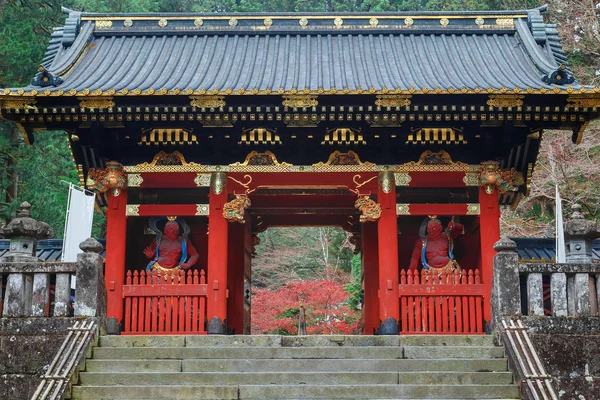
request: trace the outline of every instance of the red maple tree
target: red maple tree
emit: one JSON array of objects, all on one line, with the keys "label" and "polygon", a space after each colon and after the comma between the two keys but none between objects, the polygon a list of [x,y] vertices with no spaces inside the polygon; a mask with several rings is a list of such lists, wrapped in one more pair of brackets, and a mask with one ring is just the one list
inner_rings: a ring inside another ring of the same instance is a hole
[{"label": "red maple tree", "polygon": [[333,280],[307,280],[291,282],[276,290],[264,289],[256,289],[252,299],[252,334],[297,334],[300,306],[304,306],[306,318],[307,334],[351,334],[359,332],[360,315],[350,308],[347,301],[350,296],[344,289],[344,284]]}]

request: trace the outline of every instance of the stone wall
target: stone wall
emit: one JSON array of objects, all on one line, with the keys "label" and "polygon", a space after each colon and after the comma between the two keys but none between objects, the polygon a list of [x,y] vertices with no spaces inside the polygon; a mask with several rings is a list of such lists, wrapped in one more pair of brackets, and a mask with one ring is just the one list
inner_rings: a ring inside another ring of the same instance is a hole
[{"label": "stone wall", "polygon": [[540,358],[546,368],[546,372],[552,376],[561,399],[593,400],[600,398],[600,318],[596,317],[580,318],[567,318],[527,318],[525,322],[530,329],[530,336]]},{"label": "stone wall", "polygon": [[42,376],[48,368],[68,333],[68,328],[81,318],[1,318],[0,323],[0,399],[30,399],[40,382]]}]

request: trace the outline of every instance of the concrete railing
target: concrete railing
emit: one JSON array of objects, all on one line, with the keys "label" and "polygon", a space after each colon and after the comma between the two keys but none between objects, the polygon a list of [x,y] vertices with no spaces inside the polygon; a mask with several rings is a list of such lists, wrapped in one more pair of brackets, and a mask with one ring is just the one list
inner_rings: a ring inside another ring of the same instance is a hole
[{"label": "concrete railing", "polygon": [[521,285],[521,297],[527,304],[525,315],[550,315],[559,317],[570,316],[593,316],[598,315],[599,307],[598,300],[600,296],[600,264],[520,263],[518,267],[521,282],[525,282],[525,285]]},{"label": "concrete railing", "polygon": [[[102,244],[91,238],[83,242],[80,247],[84,252],[78,255],[76,262],[61,262],[23,261],[16,259],[10,262],[0,262],[0,274],[6,283],[4,292],[0,284],[0,316],[4,318],[25,317],[55,317],[76,316],[99,317],[103,320],[106,308],[103,270],[104,262],[99,253],[102,249]],[[71,277],[76,277],[75,301],[73,311],[71,297]]]}]

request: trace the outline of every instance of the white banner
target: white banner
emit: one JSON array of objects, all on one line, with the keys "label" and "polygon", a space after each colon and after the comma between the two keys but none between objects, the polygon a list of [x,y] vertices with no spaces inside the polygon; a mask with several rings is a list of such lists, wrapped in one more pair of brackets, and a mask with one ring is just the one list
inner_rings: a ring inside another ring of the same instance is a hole
[{"label": "white banner", "polygon": [[94,210],[95,195],[89,191],[81,190],[72,184],[70,184],[69,193],[69,197],[63,243],[62,256],[61,260],[67,262],[75,262],[78,254],[82,252],[79,247],[79,244],[91,236]]}]

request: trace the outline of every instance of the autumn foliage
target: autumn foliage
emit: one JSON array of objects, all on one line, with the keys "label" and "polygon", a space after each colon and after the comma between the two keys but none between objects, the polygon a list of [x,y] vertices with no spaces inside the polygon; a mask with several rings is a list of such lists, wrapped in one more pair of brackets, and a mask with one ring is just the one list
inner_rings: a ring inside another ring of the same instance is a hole
[{"label": "autumn foliage", "polygon": [[272,290],[267,288],[254,290],[252,301],[252,334],[297,334],[300,306],[304,305],[306,317],[307,334],[349,334],[358,333],[360,320],[360,313],[351,309],[348,303],[349,293],[345,291],[345,285],[337,281],[320,279],[290,282],[278,289]]}]

